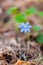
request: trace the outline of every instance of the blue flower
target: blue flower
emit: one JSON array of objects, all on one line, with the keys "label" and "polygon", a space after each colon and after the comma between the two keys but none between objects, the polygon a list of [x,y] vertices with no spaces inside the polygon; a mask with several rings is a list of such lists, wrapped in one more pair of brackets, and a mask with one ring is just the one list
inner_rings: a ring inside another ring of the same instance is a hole
[{"label": "blue flower", "polygon": [[29,22],[25,23],[21,23],[23,24],[19,25],[20,30],[21,28],[20,32],[25,32],[23,33],[31,32],[31,30],[29,30],[33,27],[29,24]]}]

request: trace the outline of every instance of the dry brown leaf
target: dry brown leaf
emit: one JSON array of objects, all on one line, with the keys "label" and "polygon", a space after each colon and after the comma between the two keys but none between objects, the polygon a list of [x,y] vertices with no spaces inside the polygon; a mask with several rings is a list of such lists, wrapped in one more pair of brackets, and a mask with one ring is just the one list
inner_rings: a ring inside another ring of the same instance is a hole
[{"label": "dry brown leaf", "polygon": [[18,59],[17,63],[14,64],[17,65],[37,65],[33,62],[30,62],[19,60]]}]

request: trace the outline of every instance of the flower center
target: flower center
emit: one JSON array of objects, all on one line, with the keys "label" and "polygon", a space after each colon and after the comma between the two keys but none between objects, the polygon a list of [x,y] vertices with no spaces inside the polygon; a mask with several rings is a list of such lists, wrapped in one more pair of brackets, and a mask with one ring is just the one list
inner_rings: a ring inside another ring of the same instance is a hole
[{"label": "flower center", "polygon": [[24,26],[24,28],[27,28],[27,26]]}]

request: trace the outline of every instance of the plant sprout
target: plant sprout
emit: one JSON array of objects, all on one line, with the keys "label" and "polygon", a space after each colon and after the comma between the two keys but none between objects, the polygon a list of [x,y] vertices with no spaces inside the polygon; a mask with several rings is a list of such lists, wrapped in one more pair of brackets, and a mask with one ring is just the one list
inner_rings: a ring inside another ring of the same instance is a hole
[{"label": "plant sprout", "polygon": [[14,14],[18,12],[18,8],[16,7],[12,7],[8,9],[7,14],[12,15],[10,14]]},{"label": "plant sprout", "polygon": [[43,17],[43,11],[42,13],[41,11],[37,13],[39,16]]},{"label": "plant sprout", "polygon": [[37,42],[43,44],[43,33],[39,33],[36,39]]},{"label": "plant sprout", "polygon": [[36,31],[40,31],[42,29],[38,26],[33,26],[33,30]]},{"label": "plant sprout", "polygon": [[35,7],[31,7],[27,9],[26,9],[25,13],[28,15],[32,15],[32,14],[36,13],[36,8]]},{"label": "plant sprout", "polygon": [[[16,7],[10,7],[7,12],[7,14],[12,15],[10,14],[15,14],[14,17],[15,25],[18,26],[19,23],[21,27],[20,30],[21,28],[20,32],[25,32],[23,33],[30,32],[30,29],[32,26],[27,22],[28,18],[27,20],[27,15],[30,16],[28,15],[36,14],[42,17],[43,17],[43,12],[39,11],[36,11],[38,10],[34,7],[31,7],[27,9],[23,12],[18,12],[18,8]],[[42,29],[38,26],[33,26],[33,29],[35,31],[40,31]],[[17,31],[18,29],[16,26]],[[23,27],[22,25],[23,23]],[[17,14],[16,15],[16,13],[17,13]],[[16,24],[17,24],[18,25],[16,25]],[[30,28],[29,27],[30,25]],[[22,28],[23,28],[23,29],[22,30]],[[26,29],[25,30],[25,28],[26,28]]]},{"label": "plant sprout", "polygon": [[22,23],[27,21],[26,14],[22,13],[20,13],[16,15],[15,18],[14,18],[17,23]]}]

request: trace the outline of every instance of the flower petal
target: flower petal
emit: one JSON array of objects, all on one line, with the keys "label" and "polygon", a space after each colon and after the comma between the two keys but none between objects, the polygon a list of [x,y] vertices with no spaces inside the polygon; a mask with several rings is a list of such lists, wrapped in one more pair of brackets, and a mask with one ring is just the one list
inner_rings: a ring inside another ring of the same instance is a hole
[{"label": "flower petal", "polygon": [[31,24],[30,26],[29,24],[27,28],[32,28]]},{"label": "flower petal", "polygon": [[20,32],[24,32],[24,28],[20,30]]},{"label": "flower petal", "polygon": [[21,28],[24,28],[25,24],[23,22],[22,24],[17,27]]},{"label": "flower petal", "polygon": [[27,29],[27,32],[31,32],[31,30],[29,29]]},{"label": "flower petal", "polygon": [[22,25],[17,26],[20,28],[22,28]]},{"label": "flower petal", "polygon": [[29,22],[28,22],[24,25],[28,26],[29,24]]},{"label": "flower petal", "polygon": [[25,26],[25,24],[23,23],[20,25]]},{"label": "flower petal", "polygon": [[24,33],[27,33],[27,29],[24,29]]}]

